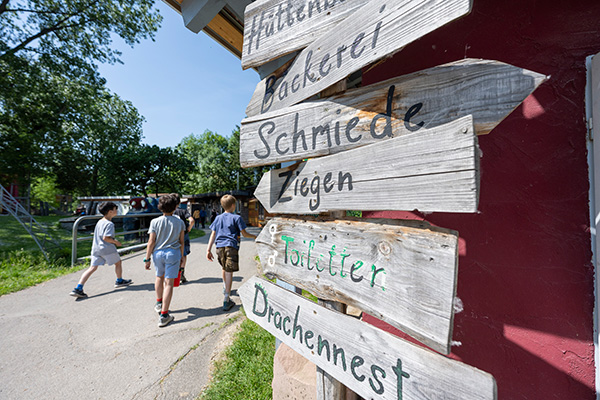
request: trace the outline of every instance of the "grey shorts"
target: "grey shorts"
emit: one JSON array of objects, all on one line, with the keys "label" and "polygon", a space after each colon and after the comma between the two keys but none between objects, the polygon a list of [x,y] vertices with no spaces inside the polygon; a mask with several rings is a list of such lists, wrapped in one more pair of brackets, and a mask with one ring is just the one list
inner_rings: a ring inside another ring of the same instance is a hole
[{"label": "grey shorts", "polygon": [[106,255],[98,256],[91,255],[91,266],[100,266],[105,264],[110,265],[112,265],[117,263],[121,260],[119,254],[117,252]]}]

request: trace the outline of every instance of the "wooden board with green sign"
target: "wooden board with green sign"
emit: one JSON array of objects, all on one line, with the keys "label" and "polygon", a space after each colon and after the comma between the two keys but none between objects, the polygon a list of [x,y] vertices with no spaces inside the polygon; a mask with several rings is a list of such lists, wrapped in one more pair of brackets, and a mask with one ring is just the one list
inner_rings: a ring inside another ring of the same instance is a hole
[{"label": "wooden board with green sign", "polygon": [[450,352],[453,322],[453,310],[458,262],[458,237],[456,232],[411,221],[366,222],[341,220],[324,222],[282,218],[276,218],[268,222],[255,242],[261,261],[262,272],[269,277],[276,277],[308,291],[321,299],[341,302],[358,308],[404,331],[433,349],[445,354]]}]

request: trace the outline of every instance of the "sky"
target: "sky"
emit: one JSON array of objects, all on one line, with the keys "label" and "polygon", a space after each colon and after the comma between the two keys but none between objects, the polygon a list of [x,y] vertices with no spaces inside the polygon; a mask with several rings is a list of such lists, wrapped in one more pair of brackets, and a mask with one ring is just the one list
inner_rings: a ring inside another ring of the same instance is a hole
[{"label": "sky", "polygon": [[131,48],[117,38],[112,45],[121,51],[123,64],[101,64],[99,68],[100,74],[107,79],[107,87],[122,98],[130,101],[146,119],[143,125],[144,143],[166,147],[173,147],[189,134],[201,134],[207,129],[228,137],[245,116],[245,109],[260,78],[257,72],[251,69],[243,71],[240,60],[204,33],[195,34],[184,26],[182,17],[162,1],[158,0],[155,4],[164,18],[154,40],[146,40]]}]

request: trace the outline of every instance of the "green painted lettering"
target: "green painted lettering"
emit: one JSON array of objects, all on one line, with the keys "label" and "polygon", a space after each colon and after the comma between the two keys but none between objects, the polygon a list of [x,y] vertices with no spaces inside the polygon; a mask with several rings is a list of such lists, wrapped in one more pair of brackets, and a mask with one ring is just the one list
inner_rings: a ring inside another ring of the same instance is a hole
[{"label": "green painted lettering", "polygon": [[358,356],[354,356],[351,361],[351,372],[355,379],[359,381],[360,382],[364,381],[365,377],[365,375],[357,375],[356,371],[354,370],[358,367],[359,367],[364,364],[364,360],[362,357]]},{"label": "green painted lettering", "polygon": [[397,377],[397,398],[398,400],[402,400],[403,398],[402,390],[403,386],[403,378],[410,378],[410,375],[402,370],[402,361],[399,359],[397,359],[397,365],[392,367],[392,369],[396,375]]},{"label": "green painted lettering", "polygon": [[347,369],[345,355],[343,348],[338,348],[335,343],[334,345],[333,343],[333,348],[334,364],[337,365],[337,358],[338,354],[341,354],[341,358],[343,370],[346,371]]},{"label": "green painted lettering", "polygon": [[337,274],[334,272],[332,272],[332,260],[335,255],[337,255],[338,254],[334,251],[336,246],[334,245],[332,245],[332,247],[330,251],[329,252],[330,256],[329,263],[329,272],[331,276],[335,276]]},{"label": "green painted lettering", "polygon": [[[255,295],[253,304],[253,308],[252,310],[254,314],[260,317],[264,317],[266,315],[268,307],[268,303],[267,296],[266,292],[264,288],[257,284],[255,284]],[[261,294],[263,298],[264,308],[260,313],[257,309],[257,301],[259,293]]]},{"label": "green painted lettering", "polygon": [[287,329],[286,331],[286,320],[287,322],[291,321],[291,318],[288,316],[287,316],[283,319],[283,323],[282,324],[284,333],[289,336],[291,332],[291,329]]},{"label": "green painted lettering", "polygon": [[[374,364],[371,366],[371,370],[374,380],[370,378],[369,379],[369,383],[374,392],[380,395],[384,393],[384,387],[382,383],[378,378],[377,376],[377,372],[381,373],[381,378],[384,379],[386,378],[386,374],[384,370],[380,367]],[[376,388],[374,381],[375,380],[378,385]]]},{"label": "green painted lettering", "polygon": [[318,342],[317,347],[319,357],[320,356],[324,347],[326,347],[327,353],[327,361],[330,361],[330,349],[329,342],[326,340],[322,339],[322,338],[319,334],[318,338]]},{"label": "green painted lettering", "polygon": [[294,238],[286,236],[287,235],[282,235],[281,238],[286,243],[285,248],[285,254],[284,263],[287,264],[288,256],[288,249],[289,243],[294,241]]},{"label": "green painted lettering", "polygon": [[314,348],[314,344],[309,344],[309,339],[313,338],[314,337],[314,333],[312,331],[308,330],[305,333],[304,340],[305,338],[305,346],[306,344],[307,348],[312,349]]}]

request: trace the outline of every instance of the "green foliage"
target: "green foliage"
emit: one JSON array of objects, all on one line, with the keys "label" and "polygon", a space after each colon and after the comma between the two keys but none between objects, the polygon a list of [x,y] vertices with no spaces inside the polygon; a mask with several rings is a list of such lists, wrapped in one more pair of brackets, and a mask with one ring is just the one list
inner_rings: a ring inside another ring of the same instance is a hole
[{"label": "green foliage", "polygon": [[0,295],[2,295],[20,290],[69,273],[83,268],[86,266],[79,266],[76,268],[71,268],[66,258],[61,258],[48,262],[40,252],[21,250],[15,250],[8,252],[0,253]]},{"label": "green foliage", "polygon": [[239,127],[236,128],[228,139],[207,129],[201,136],[192,134],[184,138],[177,147],[194,164],[188,180],[182,190],[187,193],[202,193],[220,191],[226,191],[239,188],[241,190],[257,184],[263,173],[272,167],[264,167],[244,169],[239,164]]},{"label": "green foliage", "polygon": [[57,207],[58,203],[56,200],[56,195],[60,193],[56,186],[56,182],[54,177],[48,177],[46,178],[40,177],[34,179],[31,188],[31,200],[32,204],[36,204],[40,201],[47,202],[52,206]]},{"label": "green foliage", "polygon": [[273,377],[273,359],[275,351],[275,338],[265,330],[255,323],[246,319],[241,325],[240,331],[236,335],[233,343],[226,351],[224,359],[216,362],[215,373],[209,386],[202,394],[201,399],[208,400],[220,400],[224,399],[233,400],[263,400],[272,398],[272,391],[271,384]]}]

